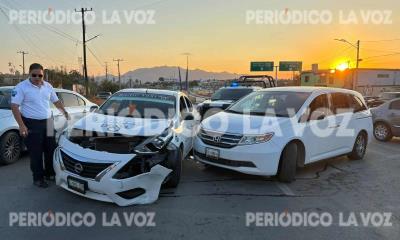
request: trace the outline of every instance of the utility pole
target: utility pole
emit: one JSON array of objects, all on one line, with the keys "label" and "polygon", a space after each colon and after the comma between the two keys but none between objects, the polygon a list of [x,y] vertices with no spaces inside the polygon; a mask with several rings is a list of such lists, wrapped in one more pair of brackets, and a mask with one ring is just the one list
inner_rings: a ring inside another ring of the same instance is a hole
[{"label": "utility pole", "polygon": [[179,81],[179,90],[182,91],[182,81],[181,76],[180,67],[178,67]]},{"label": "utility pole", "polygon": [[274,66],[275,68],[275,83],[277,87],[278,85],[277,86],[278,83],[278,74],[277,76],[278,72],[278,67],[280,66]]},{"label": "utility pole", "polygon": [[88,97],[89,93],[89,83],[87,73],[87,67],[86,48],[86,36],[85,17],[85,12],[93,11],[92,10],[92,8],[88,9],[89,8],[81,8],[81,10],[76,10],[75,8],[75,12],[81,12],[82,20],[83,39],[82,44],[83,42],[83,65],[84,63],[83,71],[85,83],[85,88],[86,94]]},{"label": "utility pole", "polygon": [[20,51],[16,53],[22,54],[23,64],[22,63],[23,72],[23,76],[25,76],[25,55],[29,53],[24,51]]},{"label": "utility pole", "polygon": [[185,79],[186,83],[186,89],[188,95],[189,93],[189,85],[188,81],[189,69],[188,70],[189,62],[189,55],[186,55],[187,64],[186,75],[186,81]]},{"label": "utility pole", "polygon": [[106,79],[108,82],[108,62],[105,62],[105,69]]},{"label": "utility pole", "polygon": [[185,53],[183,53],[181,54],[186,56],[186,72],[185,87],[188,94],[189,92],[189,85],[188,81],[189,75],[189,56],[192,54],[187,52]]},{"label": "utility pole", "polygon": [[121,83],[120,70],[120,62],[125,60],[121,59],[114,59],[112,60],[117,62],[118,70],[118,75],[119,85],[119,89],[123,88],[122,87]]}]

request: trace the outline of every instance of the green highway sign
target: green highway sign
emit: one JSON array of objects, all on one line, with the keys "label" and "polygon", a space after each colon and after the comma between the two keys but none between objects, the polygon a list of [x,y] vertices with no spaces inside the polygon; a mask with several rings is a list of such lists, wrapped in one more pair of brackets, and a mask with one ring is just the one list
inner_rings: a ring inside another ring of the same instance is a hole
[{"label": "green highway sign", "polygon": [[274,69],[274,62],[251,62],[250,71],[273,71]]},{"label": "green highway sign", "polygon": [[302,69],[302,62],[298,61],[282,61],[280,62],[279,63],[279,71],[301,71]]}]

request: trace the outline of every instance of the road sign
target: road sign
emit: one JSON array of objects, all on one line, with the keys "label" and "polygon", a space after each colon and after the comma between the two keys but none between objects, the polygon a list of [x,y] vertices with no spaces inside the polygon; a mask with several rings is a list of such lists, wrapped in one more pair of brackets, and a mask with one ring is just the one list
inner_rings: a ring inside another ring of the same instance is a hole
[{"label": "road sign", "polygon": [[279,63],[279,71],[301,71],[302,69],[302,62],[296,61],[282,61],[280,62]]},{"label": "road sign", "polygon": [[250,71],[273,71],[274,66],[274,62],[251,62]]}]

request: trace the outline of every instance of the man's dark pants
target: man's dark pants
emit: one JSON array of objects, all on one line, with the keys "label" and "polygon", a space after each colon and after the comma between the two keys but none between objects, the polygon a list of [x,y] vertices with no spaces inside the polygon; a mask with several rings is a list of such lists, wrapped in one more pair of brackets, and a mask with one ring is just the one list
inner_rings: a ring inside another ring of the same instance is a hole
[{"label": "man's dark pants", "polygon": [[[28,136],[24,140],[26,146],[28,150],[30,158],[30,167],[32,171],[34,181],[42,180],[46,176],[54,176],[55,174],[53,167],[53,154],[56,147],[55,139],[54,134],[54,125],[52,119],[39,120],[31,119],[23,117],[23,121],[28,129]],[[44,156],[44,168],[43,165],[43,154]]]}]

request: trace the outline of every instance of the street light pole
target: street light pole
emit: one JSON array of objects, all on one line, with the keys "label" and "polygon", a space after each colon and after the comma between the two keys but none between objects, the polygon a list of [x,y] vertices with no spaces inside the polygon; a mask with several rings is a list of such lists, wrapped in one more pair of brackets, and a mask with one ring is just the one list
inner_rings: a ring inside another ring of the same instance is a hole
[{"label": "street light pole", "polygon": [[353,90],[357,90],[356,89],[358,82],[358,73],[359,65],[360,57],[359,59],[360,49],[360,40],[358,40],[357,43],[357,53],[356,66],[356,70],[355,74],[356,76],[354,81],[353,82]]},{"label": "street light pole", "polygon": [[[351,43],[345,39],[334,39],[334,40],[346,43],[350,45],[355,48],[356,48],[357,52],[356,61],[356,65],[355,74],[354,73],[353,77],[353,81],[352,86],[353,90],[355,90],[357,86],[358,80],[358,76],[359,62],[361,61],[360,56],[360,40],[357,41],[356,45],[355,45]],[[354,77],[356,74],[355,78]]]}]

